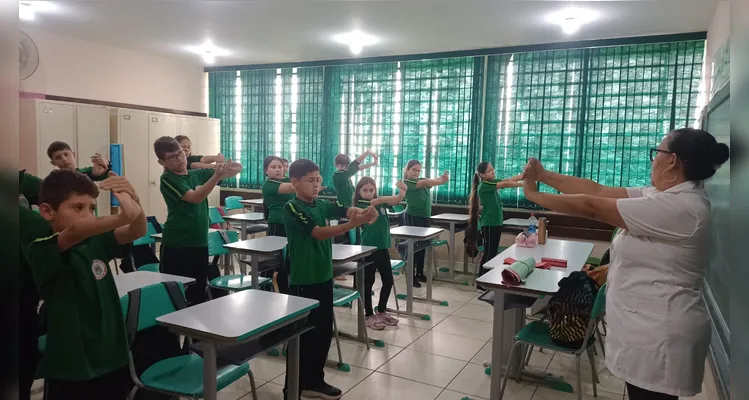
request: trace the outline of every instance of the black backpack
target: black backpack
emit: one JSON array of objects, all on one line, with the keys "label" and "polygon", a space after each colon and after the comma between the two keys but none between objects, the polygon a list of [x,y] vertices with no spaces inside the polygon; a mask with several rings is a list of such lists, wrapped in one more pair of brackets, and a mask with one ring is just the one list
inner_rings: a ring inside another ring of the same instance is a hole
[{"label": "black backpack", "polygon": [[578,349],[582,346],[587,328],[591,318],[591,314],[598,290],[598,284],[585,273],[576,271],[559,281],[558,285],[560,289],[550,300],[547,307],[550,326],[550,334],[553,344],[572,349]]}]

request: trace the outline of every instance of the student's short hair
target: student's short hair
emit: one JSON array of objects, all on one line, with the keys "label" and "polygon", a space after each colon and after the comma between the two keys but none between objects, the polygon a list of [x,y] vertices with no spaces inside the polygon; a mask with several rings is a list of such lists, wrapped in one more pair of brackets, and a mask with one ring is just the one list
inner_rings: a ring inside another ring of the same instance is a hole
[{"label": "student's short hair", "polygon": [[64,150],[72,151],[71,147],[66,143],[61,141],[57,141],[53,142],[49,145],[47,150],[47,154],[51,161],[52,157],[53,159],[53,154],[59,151],[66,151]]},{"label": "student's short hair", "polygon": [[283,164],[284,163],[288,164],[289,162],[288,160],[284,158],[280,158],[280,160]]},{"label": "student's short hair", "polygon": [[289,170],[289,177],[299,179],[312,172],[319,171],[319,166],[311,160],[307,159],[297,159],[290,165]]},{"label": "student's short hair", "polygon": [[175,140],[179,143],[180,143],[184,140],[192,141],[187,136],[183,135],[177,135],[175,138]]},{"label": "student's short hair", "polygon": [[75,170],[54,170],[42,181],[40,192],[39,203],[46,203],[50,205],[52,209],[57,210],[59,206],[73,195],[88,195],[94,198],[99,196],[99,190],[95,183],[86,175]]},{"label": "student's short hair", "polygon": [[273,161],[277,161],[282,162],[282,159],[276,156],[266,156],[263,162],[263,170],[266,174],[267,176],[267,170],[269,166]]},{"label": "student's short hair", "polygon": [[167,153],[168,153],[180,150],[181,152],[181,147],[176,139],[172,137],[166,136],[162,136],[155,141],[153,145],[156,156],[161,160],[163,160]]},{"label": "student's short hair", "polygon": [[351,161],[349,156],[345,154],[340,154],[335,157],[335,165],[349,165]]}]

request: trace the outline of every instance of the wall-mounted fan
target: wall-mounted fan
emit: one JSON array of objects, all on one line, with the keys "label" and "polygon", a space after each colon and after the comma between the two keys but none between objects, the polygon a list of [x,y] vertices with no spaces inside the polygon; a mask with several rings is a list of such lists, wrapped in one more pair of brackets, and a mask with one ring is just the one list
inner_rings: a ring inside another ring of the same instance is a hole
[{"label": "wall-mounted fan", "polygon": [[20,79],[23,80],[31,76],[36,70],[39,64],[39,54],[37,46],[31,38],[25,32],[19,32],[19,69]]}]

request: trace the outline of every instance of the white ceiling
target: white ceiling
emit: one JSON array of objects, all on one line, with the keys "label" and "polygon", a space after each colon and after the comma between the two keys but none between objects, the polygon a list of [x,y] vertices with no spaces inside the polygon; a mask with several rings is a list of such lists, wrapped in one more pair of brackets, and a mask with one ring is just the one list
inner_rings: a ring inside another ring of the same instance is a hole
[{"label": "white ceiling", "polygon": [[[31,25],[52,33],[110,45],[202,63],[199,57],[188,53],[184,47],[201,44],[208,37],[217,46],[232,51],[230,56],[217,58],[215,65],[255,64],[351,58],[347,46],[332,41],[332,36],[356,28],[381,38],[380,43],[363,49],[361,57],[411,54],[594,39],[706,31],[718,0],[565,1],[457,0],[407,0],[393,1],[375,0],[341,1],[310,0],[174,1],[113,0],[106,1],[56,2],[58,11],[38,15],[35,21],[23,22],[21,26]],[[547,15],[572,6],[597,13],[598,17],[571,36],[564,35],[559,27],[548,22]]]}]

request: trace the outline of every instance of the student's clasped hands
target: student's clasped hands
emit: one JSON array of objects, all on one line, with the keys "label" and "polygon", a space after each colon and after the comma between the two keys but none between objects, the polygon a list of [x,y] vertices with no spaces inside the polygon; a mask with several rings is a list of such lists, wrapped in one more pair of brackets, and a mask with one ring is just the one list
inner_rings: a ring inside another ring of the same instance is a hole
[{"label": "student's clasped hands", "polygon": [[141,215],[142,211],[140,206],[138,197],[131,183],[123,176],[119,176],[115,173],[110,171],[109,177],[100,183],[99,188],[103,190],[107,190],[111,191],[119,203],[120,213],[129,224],[134,221]]},{"label": "student's clasped hands", "polygon": [[379,215],[375,208],[370,206],[365,209],[356,209],[356,212],[352,216],[350,220],[355,226],[359,226],[365,223],[372,224],[376,221]]},{"label": "student's clasped hands", "polygon": [[534,158],[530,158],[527,164],[524,168],[522,175],[523,182],[523,189],[530,192],[537,191],[537,181],[539,181],[544,171],[544,169],[541,163],[538,159]]}]

